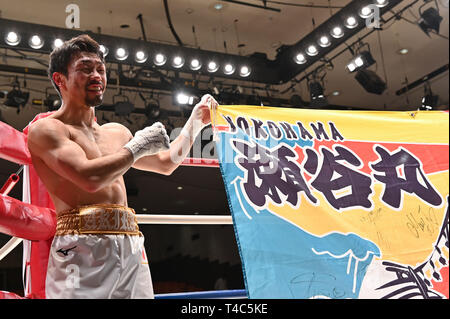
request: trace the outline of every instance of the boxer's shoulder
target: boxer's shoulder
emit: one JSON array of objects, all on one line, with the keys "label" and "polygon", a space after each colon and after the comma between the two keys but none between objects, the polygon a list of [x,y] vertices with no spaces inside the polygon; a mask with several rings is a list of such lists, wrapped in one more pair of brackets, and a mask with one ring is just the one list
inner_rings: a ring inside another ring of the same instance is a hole
[{"label": "boxer's shoulder", "polygon": [[132,134],[129,129],[125,126],[119,123],[114,122],[110,122],[102,125],[100,127],[105,133],[118,134],[122,136],[126,139],[130,139],[133,137]]}]

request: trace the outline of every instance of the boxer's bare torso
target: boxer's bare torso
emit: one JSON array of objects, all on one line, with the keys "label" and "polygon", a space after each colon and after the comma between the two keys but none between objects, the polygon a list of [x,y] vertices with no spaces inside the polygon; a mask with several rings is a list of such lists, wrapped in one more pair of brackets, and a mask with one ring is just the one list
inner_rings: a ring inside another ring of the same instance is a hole
[{"label": "boxer's bare torso", "polygon": [[[75,148],[80,161],[96,159],[109,155],[117,154],[130,139],[132,135],[125,127],[117,123],[111,123],[100,126],[94,121],[90,127],[84,125],[64,123],[60,115],[56,113],[46,118],[37,121],[30,127],[31,139],[29,146],[34,167],[47,189],[55,205],[55,210],[59,212],[82,205],[99,204],[116,204],[127,206],[127,196],[123,176],[119,176],[107,186],[95,191],[87,190],[60,174],[56,168],[48,158],[44,161],[47,151],[53,149],[56,153],[58,148]],[[61,151],[60,156],[71,156],[72,152]],[[41,139],[38,143],[35,139]],[[56,158],[58,155],[53,154]]]}]

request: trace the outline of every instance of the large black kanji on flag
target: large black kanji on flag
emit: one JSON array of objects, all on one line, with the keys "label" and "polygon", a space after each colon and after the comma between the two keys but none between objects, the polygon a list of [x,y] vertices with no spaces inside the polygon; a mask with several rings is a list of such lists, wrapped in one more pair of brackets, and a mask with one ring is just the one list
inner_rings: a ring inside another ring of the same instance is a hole
[{"label": "large black kanji on flag", "polygon": [[422,165],[416,157],[403,148],[399,148],[396,152],[391,153],[382,146],[376,146],[375,151],[379,154],[380,160],[375,163],[370,165],[373,170],[383,174],[373,174],[375,179],[385,184],[385,189],[382,200],[393,208],[401,208],[402,191],[416,195],[424,201],[434,206],[438,206],[442,204],[442,199],[438,192],[433,187],[422,170]]}]

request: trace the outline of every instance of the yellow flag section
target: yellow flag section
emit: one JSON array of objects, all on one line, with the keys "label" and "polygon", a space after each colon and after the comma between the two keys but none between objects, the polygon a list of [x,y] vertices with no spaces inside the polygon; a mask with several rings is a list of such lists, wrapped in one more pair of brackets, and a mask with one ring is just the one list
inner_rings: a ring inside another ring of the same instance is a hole
[{"label": "yellow flag section", "polygon": [[[297,154],[295,160],[312,196],[308,198],[303,191],[299,193],[299,203],[288,202],[276,203],[268,196],[264,207],[277,216],[316,236],[325,236],[332,233],[355,234],[374,243],[381,253],[378,259],[415,267],[429,260],[440,240],[447,240],[447,246],[440,244],[439,258],[433,261],[433,267],[427,270],[425,276],[431,279],[433,270],[440,269],[446,261],[448,266],[448,223],[444,219],[448,211],[449,177],[449,113],[440,111],[394,112],[376,111],[349,111],[315,110],[235,105],[231,106],[219,106],[215,112],[211,112],[213,129],[218,134],[237,134],[241,131],[257,144],[271,139],[290,146]],[[334,182],[340,179],[343,184],[343,168],[349,171],[348,187],[333,189]],[[447,234],[443,234],[446,222]],[[225,142],[220,140],[217,145]]]}]

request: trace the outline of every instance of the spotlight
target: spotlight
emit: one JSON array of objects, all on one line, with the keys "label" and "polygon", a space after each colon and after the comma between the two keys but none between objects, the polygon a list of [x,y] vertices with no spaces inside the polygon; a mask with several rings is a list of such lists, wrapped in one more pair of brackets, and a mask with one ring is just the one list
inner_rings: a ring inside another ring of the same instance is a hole
[{"label": "spotlight", "polygon": [[61,106],[62,102],[60,96],[56,94],[49,94],[44,101],[43,104],[48,107],[49,111],[53,111],[58,109]]},{"label": "spotlight", "polygon": [[358,23],[357,19],[353,16],[351,16],[346,19],[345,23],[344,23],[347,28],[352,29],[356,27],[357,27]]},{"label": "spotlight", "polygon": [[180,92],[176,96],[176,103],[180,105],[193,105],[194,103],[195,96]]},{"label": "spotlight", "polygon": [[332,37],[336,38],[340,38],[344,36],[344,33],[341,27],[337,26],[333,28],[331,32]]},{"label": "spotlight", "polygon": [[435,95],[427,95],[422,98],[422,104],[420,108],[418,109],[423,110],[431,110],[437,106],[438,106],[438,104],[439,96]]},{"label": "spotlight", "polygon": [[324,97],[324,93],[322,85],[318,82],[313,81],[315,82],[309,82],[309,87],[311,100],[313,100]]},{"label": "spotlight", "polygon": [[42,38],[37,35],[34,35],[30,38],[29,43],[30,47],[34,49],[41,49],[44,44],[44,42]]},{"label": "spotlight", "polygon": [[165,64],[167,60],[167,58],[164,54],[160,53],[159,53],[155,55],[154,60],[154,64],[158,66],[161,66]]},{"label": "spotlight", "polygon": [[175,56],[172,61],[172,66],[175,68],[180,68],[184,65],[185,61],[181,56]]},{"label": "spotlight", "polygon": [[364,51],[352,59],[347,65],[347,69],[351,72],[353,72],[363,68],[366,68],[370,66],[376,62],[369,51]]},{"label": "spotlight", "polygon": [[20,106],[24,107],[27,102],[28,102],[29,96],[29,92],[23,92],[18,88],[14,87],[11,91],[7,93],[5,102],[4,103],[5,106],[16,107],[18,108]]},{"label": "spotlight", "polygon": [[219,67],[219,65],[214,61],[210,61],[208,64],[207,68],[208,72],[212,73],[217,71]]},{"label": "spotlight", "polygon": [[420,15],[421,17],[418,23],[420,28],[422,29],[425,34],[429,36],[429,31],[433,30],[437,33],[439,33],[440,25],[443,19],[439,14],[439,13],[435,8],[431,7],[426,10]]},{"label": "spotlight", "polygon": [[160,109],[159,101],[155,99],[153,99],[146,103],[145,108],[145,112],[148,118],[153,119],[157,119],[160,115],[161,112]]},{"label": "spotlight", "polygon": [[53,48],[58,48],[62,46],[64,42],[63,41],[62,39],[58,38],[54,40],[53,44]]},{"label": "spotlight", "polygon": [[322,47],[327,47],[331,45],[331,43],[328,37],[326,36],[322,36],[319,40],[319,45]]},{"label": "spotlight", "polygon": [[310,106],[313,107],[323,107],[329,104],[324,94],[324,91],[322,86],[319,82],[313,81],[309,83],[309,87],[311,103]]},{"label": "spotlight", "polygon": [[382,7],[386,7],[384,6],[388,5],[389,1],[385,0],[376,0],[375,3],[375,5],[381,8]]},{"label": "spotlight", "polygon": [[374,72],[370,70],[366,69],[361,69],[356,73],[355,78],[360,84],[367,92],[380,95],[385,91],[386,87],[386,83]]},{"label": "spotlight", "polygon": [[109,49],[103,45],[100,45],[100,50],[103,54],[104,58],[105,57],[108,55],[109,51]]},{"label": "spotlight", "polygon": [[138,63],[144,63],[148,58],[148,54],[143,51],[140,50],[136,52],[135,57],[135,61]]},{"label": "spotlight", "polygon": [[241,77],[247,77],[251,74],[251,70],[250,67],[244,65],[240,68],[240,72],[239,73]]},{"label": "spotlight", "polygon": [[307,49],[306,51],[308,55],[313,56],[317,55],[318,54],[318,50],[317,49],[314,45],[310,45]]},{"label": "spotlight", "polygon": [[118,60],[122,61],[127,59],[128,58],[128,54],[127,50],[121,47],[117,49],[115,53],[115,58]]},{"label": "spotlight", "polygon": [[229,75],[233,74],[235,71],[235,67],[231,64],[226,64],[224,67],[224,74]]},{"label": "spotlight", "polygon": [[429,85],[428,82],[427,82],[425,86],[425,94],[422,99],[422,103],[420,107],[419,106],[419,110],[431,110],[436,107],[438,106],[439,98],[439,96],[433,94]]},{"label": "spotlight", "polygon": [[201,66],[201,62],[197,59],[195,58],[191,60],[190,65],[190,69],[195,71],[200,69],[202,65]]},{"label": "spotlight", "polygon": [[5,41],[8,45],[15,46],[19,44],[21,39],[20,35],[15,32],[12,31],[8,33],[5,38]]},{"label": "spotlight", "polygon": [[297,54],[294,58],[294,61],[298,64],[302,64],[306,63],[306,59],[304,55],[301,53]]}]

